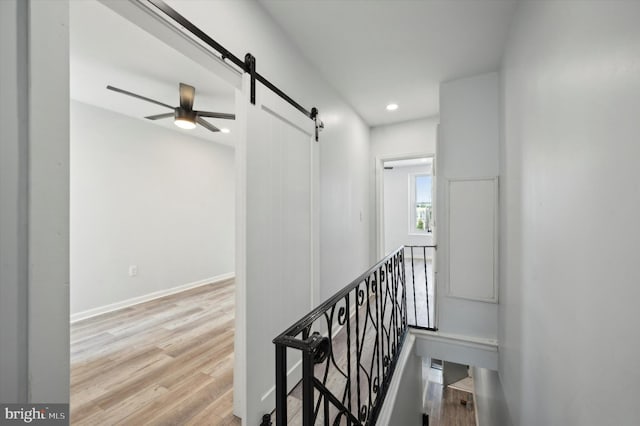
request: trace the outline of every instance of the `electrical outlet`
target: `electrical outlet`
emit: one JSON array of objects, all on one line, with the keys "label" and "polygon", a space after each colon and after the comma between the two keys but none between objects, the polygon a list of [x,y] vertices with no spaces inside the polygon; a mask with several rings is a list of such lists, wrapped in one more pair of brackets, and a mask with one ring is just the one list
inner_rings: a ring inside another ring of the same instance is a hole
[{"label": "electrical outlet", "polygon": [[138,266],[136,265],[130,265],[129,268],[129,272],[128,272],[130,277],[134,277],[137,276],[138,272]]}]

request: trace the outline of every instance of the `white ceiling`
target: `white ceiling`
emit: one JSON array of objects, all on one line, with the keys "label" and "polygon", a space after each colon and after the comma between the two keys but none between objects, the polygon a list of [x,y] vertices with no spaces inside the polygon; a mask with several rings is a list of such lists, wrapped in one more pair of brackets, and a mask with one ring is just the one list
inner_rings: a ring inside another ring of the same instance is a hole
[{"label": "white ceiling", "polygon": [[[358,0],[345,1],[329,0],[258,0],[310,61],[359,113],[368,124],[374,126],[439,114],[439,83],[452,79],[497,70],[506,40],[509,24],[516,0],[388,0],[384,1]],[[393,112],[386,111],[385,106],[392,102],[399,104],[399,109]]]},{"label": "white ceiling", "polygon": [[[373,126],[438,115],[438,91],[440,82],[498,69],[515,0],[346,0],[258,0],[308,58],[369,124]],[[185,82],[196,87],[195,109],[225,112],[234,112],[234,91],[230,86],[200,65],[155,38],[96,1],[71,1],[70,10],[71,98],[138,118],[171,111],[156,105],[106,90],[108,84],[172,105],[178,104],[178,82]],[[191,135],[232,145],[233,121],[210,119],[215,126],[231,128],[232,135],[215,134],[199,127],[190,131]],[[169,118],[154,123],[182,133]],[[384,107],[391,102],[399,103],[399,110],[387,112]]]},{"label": "white ceiling", "polygon": [[[234,91],[232,87],[203,67],[160,41],[96,1],[71,1],[70,6],[70,98],[144,120],[144,116],[170,112],[169,109],[105,89],[107,84],[154,99],[167,104],[177,106],[179,102],[178,82],[190,84],[197,89],[193,108],[200,110],[234,113]],[[175,126],[171,118],[152,122],[175,131],[186,132],[192,136],[215,141],[232,146],[234,121],[230,120],[206,119],[219,128],[231,128],[232,134],[213,133],[199,126],[192,130],[182,130]]]}]

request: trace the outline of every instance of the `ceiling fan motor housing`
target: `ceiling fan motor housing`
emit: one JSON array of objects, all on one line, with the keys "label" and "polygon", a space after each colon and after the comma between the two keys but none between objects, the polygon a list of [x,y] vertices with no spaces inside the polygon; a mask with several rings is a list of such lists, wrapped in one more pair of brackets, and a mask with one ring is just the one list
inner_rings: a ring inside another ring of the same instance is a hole
[{"label": "ceiling fan motor housing", "polygon": [[187,121],[195,123],[196,121],[196,113],[192,110],[187,110],[179,107],[174,109],[174,116],[175,120],[186,121]]}]

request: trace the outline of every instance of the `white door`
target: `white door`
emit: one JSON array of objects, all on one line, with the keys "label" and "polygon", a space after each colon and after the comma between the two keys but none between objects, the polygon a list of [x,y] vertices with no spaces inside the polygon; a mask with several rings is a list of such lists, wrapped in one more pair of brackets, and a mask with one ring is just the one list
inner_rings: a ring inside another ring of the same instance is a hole
[{"label": "white door", "polygon": [[[318,144],[314,138],[314,122],[258,83],[256,105],[250,104],[248,94],[249,80],[246,74],[243,81],[243,90],[238,92],[236,100],[239,124],[246,133],[240,135],[236,149],[238,217],[236,270],[237,294],[236,329],[236,359],[234,377],[234,412],[243,418],[243,425],[259,425],[261,416],[274,409],[275,359],[274,338],[311,310],[317,287],[317,255],[318,229],[317,224]],[[294,384],[299,380],[299,366],[295,357],[290,356],[291,376],[287,382]]]}]

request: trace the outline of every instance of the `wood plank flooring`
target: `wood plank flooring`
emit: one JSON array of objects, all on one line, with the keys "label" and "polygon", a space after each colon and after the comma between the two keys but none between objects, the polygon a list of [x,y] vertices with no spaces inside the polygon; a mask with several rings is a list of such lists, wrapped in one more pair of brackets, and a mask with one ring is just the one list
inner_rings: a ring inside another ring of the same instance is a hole
[{"label": "wood plank flooring", "polygon": [[[462,390],[465,387],[459,386],[450,386],[443,389],[442,382],[442,371],[431,368],[426,359],[423,362],[423,383],[426,388],[424,397],[425,403],[425,410],[429,415],[429,426],[475,426],[475,407],[473,394]],[[466,405],[461,404],[462,400],[467,401]],[[472,380],[470,387],[473,388]]]},{"label": "wood plank flooring", "polygon": [[79,425],[240,425],[240,419],[232,415],[233,379],[234,295],[235,286],[232,279],[224,282],[204,286],[75,323],[71,327],[71,424]]},{"label": "wood plank flooring", "polygon": [[[232,415],[234,311],[234,282],[230,281],[201,287],[75,323],[71,327],[71,424],[78,425],[240,425],[240,420]],[[347,365],[345,328],[334,336],[335,363],[344,371],[351,370],[355,378],[355,362],[351,366]],[[446,390],[445,395],[439,394],[440,404],[437,417],[448,418],[448,411],[457,419],[455,402],[459,403],[460,396]],[[290,424],[300,424],[301,392],[299,386],[289,396],[288,415]],[[339,394],[344,388],[343,378],[332,369],[326,382],[329,389]],[[432,424],[449,425],[472,425],[463,419],[459,422],[437,422],[436,416],[431,416]],[[362,353],[364,365],[368,365],[372,355],[371,349],[365,344]],[[351,328],[355,330],[355,317],[359,317],[361,325],[365,323],[364,313],[359,310],[359,314],[350,318]],[[315,372],[319,378],[323,375],[322,366],[318,365]],[[353,405],[357,406],[357,393],[353,388]],[[355,344],[350,357],[355,360]],[[442,389],[430,388],[432,394]]]}]

